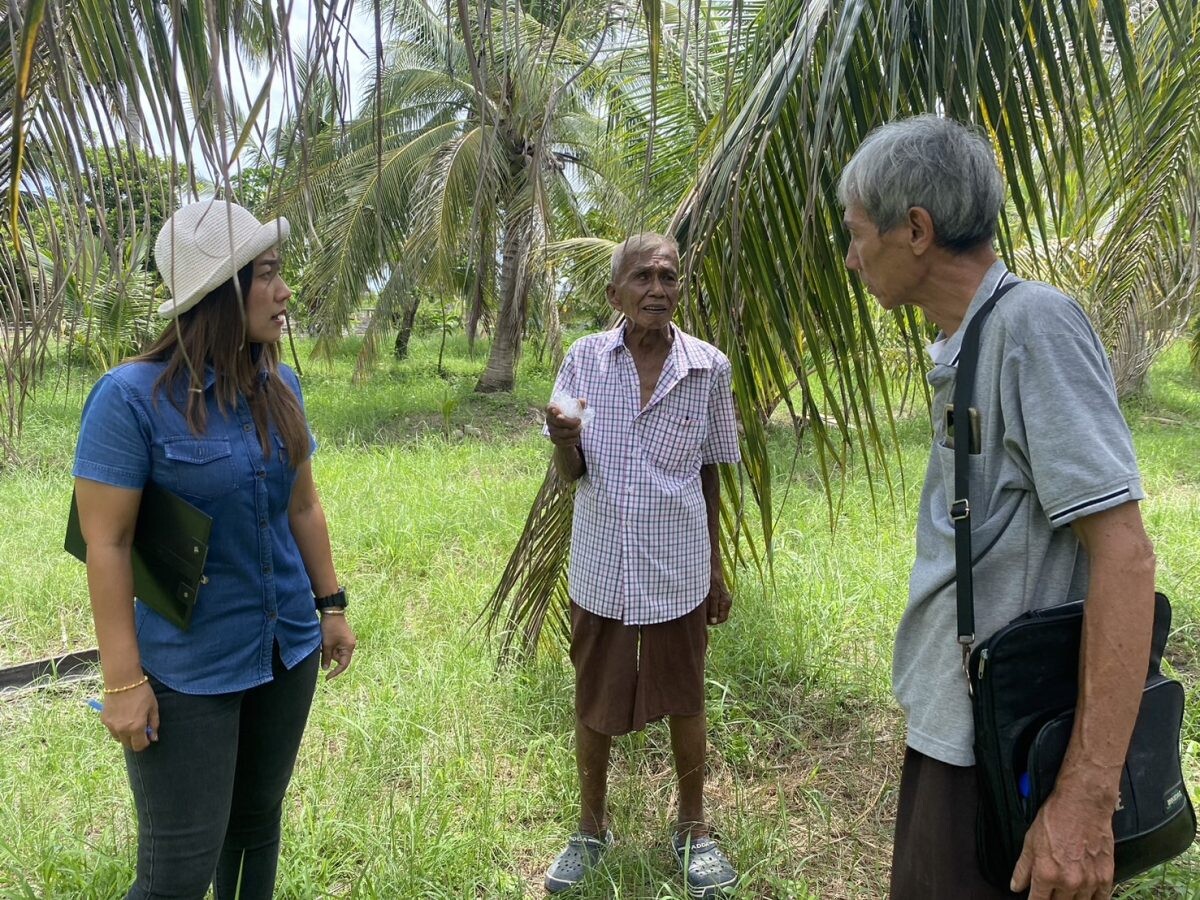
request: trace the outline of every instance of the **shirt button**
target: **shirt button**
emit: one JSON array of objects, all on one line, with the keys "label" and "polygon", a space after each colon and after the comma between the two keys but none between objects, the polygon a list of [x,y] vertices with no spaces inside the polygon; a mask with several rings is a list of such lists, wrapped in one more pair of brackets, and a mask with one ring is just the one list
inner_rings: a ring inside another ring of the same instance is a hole
[{"label": "shirt button", "polygon": [[271,574],[271,565],[263,565],[262,570],[263,574]]},{"label": "shirt button", "polygon": [[259,528],[263,528],[267,527],[268,522],[266,518],[260,518],[259,523]]},{"label": "shirt button", "polygon": [[255,474],[257,478],[263,478],[265,475],[265,470],[260,469],[256,470]]},{"label": "shirt button", "polygon": [[247,433],[252,431],[253,429],[253,425],[251,424],[244,424],[243,429]]},{"label": "shirt button", "polygon": [[275,621],[277,618],[277,613],[273,611],[269,612],[267,617],[269,621]]}]

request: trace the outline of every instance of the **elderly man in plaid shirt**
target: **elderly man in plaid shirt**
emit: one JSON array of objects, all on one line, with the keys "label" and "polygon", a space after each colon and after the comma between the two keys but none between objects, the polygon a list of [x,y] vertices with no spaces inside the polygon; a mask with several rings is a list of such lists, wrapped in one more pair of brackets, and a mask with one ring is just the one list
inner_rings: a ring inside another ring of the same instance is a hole
[{"label": "elderly man in plaid shirt", "polygon": [[607,773],[612,737],[641,729],[649,722],[668,717],[679,787],[679,807],[672,843],[692,897],[714,897],[736,884],[737,874],[710,834],[704,817],[703,792],[706,745],[704,670],[708,626],[724,623],[732,606],[722,569],[718,537],[719,482],[717,464],[739,461],[729,360],[713,346],[681,331],[671,323],[680,293],[678,249],[673,240],[655,233],[630,237],[614,250],[607,300],[625,316],[619,328],[580,339],[568,350],[554,392],[581,400],[594,416],[587,426],[552,402],[546,409],[546,433],[554,444],[555,467],[564,478],[577,482],[569,573],[572,624],[571,657],[576,670],[576,750],[581,792],[580,827],[546,873],[545,888],[553,894],[577,884],[611,844],[606,807]]}]

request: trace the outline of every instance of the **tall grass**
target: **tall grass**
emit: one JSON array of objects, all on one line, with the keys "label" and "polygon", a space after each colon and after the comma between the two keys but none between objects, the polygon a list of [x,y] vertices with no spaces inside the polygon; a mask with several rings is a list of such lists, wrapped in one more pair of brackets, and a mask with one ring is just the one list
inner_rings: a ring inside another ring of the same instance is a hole
[{"label": "tall grass", "polygon": [[[319,690],[288,801],[278,895],[285,898],[515,898],[541,895],[540,875],[575,823],[570,665],[558,653],[498,674],[474,620],[498,577],[543,473],[548,455],[535,415],[549,393],[553,372],[528,357],[512,398],[470,394],[482,357],[471,361],[461,343],[448,347],[445,379],[436,376],[437,340],[414,341],[409,361],[388,364],[373,381],[352,387],[353,345],[328,365],[301,356],[307,410],[321,446],[314,467],[360,647],[351,674]],[[803,448],[793,472],[794,437],[783,427],[772,434],[787,503],[780,514],[772,584],[741,572],[732,619],[712,634],[708,688],[711,744],[709,814],[746,877],[742,897],[882,898],[885,894],[903,727],[888,691],[891,637],[904,603],[917,495],[929,435],[924,415],[900,424],[907,485],[895,504],[873,512],[869,485],[851,468],[835,531]],[[0,897],[108,898],[121,896],[133,877],[134,824],[120,753],[83,701],[99,689],[95,679],[7,697],[0,709]],[[0,535],[0,665],[93,644],[82,567],[61,552],[72,446],[85,384],[40,394],[30,413],[22,468],[0,475],[0,507],[9,512]],[[1200,391],[1179,346],[1156,367],[1149,395],[1128,408],[1150,495],[1144,511],[1159,557],[1159,584],[1176,602],[1171,662],[1188,689],[1187,751],[1192,783],[1199,777],[1200,605],[1194,589],[1200,568]],[[686,896],[667,846],[675,779],[664,725],[617,741],[610,785],[616,848],[576,897],[679,898]],[[1200,896],[1200,853],[1193,852],[1131,886],[1130,897]]]}]

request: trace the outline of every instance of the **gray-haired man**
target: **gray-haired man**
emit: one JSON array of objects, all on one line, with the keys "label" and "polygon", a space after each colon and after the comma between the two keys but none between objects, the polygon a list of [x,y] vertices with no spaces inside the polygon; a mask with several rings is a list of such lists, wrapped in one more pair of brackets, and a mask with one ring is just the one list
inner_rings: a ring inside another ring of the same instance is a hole
[{"label": "gray-haired man", "polygon": [[[975,392],[980,437],[971,464],[971,509],[976,548],[987,548],[974,564],[977,639],[982,640],[1018,614],[1035,607],[1086,598],[1078,716],[1058,782],[1030,830],[1009,887],[1036,900],[1108,897],[1113,874],[1112,815],[1118,797],[1118,783],[1147,667],[1153,611],[1154,556],[1136,502],[1144,497],[1129,432],[1117,405],[1112,376],[1103,348],[1079,305],[1045,283],[1021,282],[1004,296],[983,328]],[[927,114],[881,127],[868,136],[842,174],[839,190],[851,243],[845,261],[887,310],[906,304],[918,306],[942,331],[931,348],[934,440],[921,500],[908,604],[897,633],[893,664],[893,689],[907,716],[907,749],[901,782],[891,887],[892,900],[957,900],[1014,896],[985,882],[979,873],[974,840],[976,801],[971,710],[956,637],[954,529],[950,516],[954,456],[946,441],[946,405],[952,397],[963,327],[999,285],[1014,279],[991,247],[1005,190],[990,144],[980,134],[951,121]]]},{"label": "gray-haired man", "polygon": [[561,477],[577,482],[568,583],[571,600],[571,657],[576,673],[576,748],[581,804],[579,828],[546,872],[545,886],[552,894],[572,889],[611,845],[607,806],[607,775],[612,737],[642,729],[648,722],[667,717],[678,778],[678,809],[671,846],[684,871],[691,898],[717,897],[736,884],[738,875],[708,831],[703,798],[706,737],[704,674],[708,627],[726,621],[732,601],[725,584],[719,545],[719,464],[739,461],[729,361],[717,348],[678,329],[671,320],[680,298],[679,257],[674,241],[658,234],[639,234],[615,248],[607,300],[625,319],[618,328],[579,339],[569,350],[556,381],[555,395],[586,400],[595,415],[588,428],[553,402],[546,409],[546,432],[555,446],[554,460]]}]

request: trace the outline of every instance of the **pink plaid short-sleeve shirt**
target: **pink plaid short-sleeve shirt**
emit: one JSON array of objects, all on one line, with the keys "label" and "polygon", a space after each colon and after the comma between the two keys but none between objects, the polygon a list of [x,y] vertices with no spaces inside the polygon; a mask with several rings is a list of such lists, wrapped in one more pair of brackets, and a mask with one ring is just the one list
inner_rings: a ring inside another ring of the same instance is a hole
[{"label": "pink plaid short-sleeve shirt", "polygon": [[738,462],[740,458],[732,395],[730,362],[718,349],[671,326],[675,338],[653,395],[644,410],[640,408],[640,387],[635,365],[624,341],[624,326],[580,339],[568,350],[554,388],[585,399],[596,415],[580,435],[586,470],[579,483],[575,500],[568,582],[570,597],[585,610],[629,624],[648,624],[672,620],[692,611],[708,594],[711,572],[710,544],[699,469],[705,464]]}]

